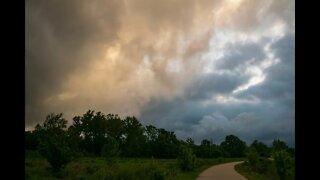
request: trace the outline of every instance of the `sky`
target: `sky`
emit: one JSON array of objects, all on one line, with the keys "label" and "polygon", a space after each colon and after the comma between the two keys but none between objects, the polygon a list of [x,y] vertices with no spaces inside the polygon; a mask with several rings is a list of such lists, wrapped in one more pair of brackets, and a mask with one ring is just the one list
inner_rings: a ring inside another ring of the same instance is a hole
[{"label": "sky", "polygon": [[172,131],[181,139],[193,138],[197,144],[205,137],[217,144],[224,140],[226,135],[233,134],[250,144],[255,138],[269,145],[275,139],[281,139],[291,146],[295,146],[295,2],[290,0],[143,0],[34,0],[25,2],[25,130],[32,129],[38,123],[42,124],[48,113],[63,113],[70,125],[74,116],[83,114],[90,109],[108,114],[118,114],[122,117],[135,115],[143,125],[152,125]]}]

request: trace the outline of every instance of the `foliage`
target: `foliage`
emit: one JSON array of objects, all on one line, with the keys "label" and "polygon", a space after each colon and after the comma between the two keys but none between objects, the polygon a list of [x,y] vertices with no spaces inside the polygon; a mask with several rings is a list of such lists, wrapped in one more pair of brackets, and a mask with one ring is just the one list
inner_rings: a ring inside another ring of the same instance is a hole
[{"label": "foliage", "polygon": [[244,150],[246,149],[246,145],[244,141],[240,140],[237,136],[233,135],[228,135],[227,137],[226,135],[225,141],[222,142],[220,146],[221,146],[226,153],[231,157],[243,157],[244,155]]},{"label": "foliage", "polygon": [[[285,171],[287,176],[294,177],[294,159],[295,149],[288,147],[284,141],[279,140],[275,140],[270,148],[261,142],[255,140],[245,152],[246,144],[235,135],[228,135],[220,145],[214,144],[208,139],[203,139],[200,144],[196,144],[192,138],[188,138],[185,140],[178,140],[175,133],[164,129],[155,127],[151,125],[143,126],[136,117],[129,117],[121,118],[117,115],[111,114],[106,115],[100,112],[95,112],[90,110],[81,116],[74,116],[72,125],[67,128],[67,120],[62,117],[62,113],[58,114],[49,114],[42,125],[37,124],[34,131],[25,131],[25,143],[26,154],[30,155],[35,158],[46,158],[47,162],[51,167],[53,171],[63,173],[58,176],[63,176],[64,170],[68,164],[84,157],[103,157],[106,161],[108,168],[99,168],[92,166],[87,166],[82,170],[90,174],[90,178],[117,179],[117,177],[110,169],[124,173],[118,177],[123,179],[134,176],[143,179],[148,178],[161,179],[171,176],[181,170],[186,174],[193,174],[192,176],[196,177],[194,173],[208,164],[200,164],[204,161],[196,161],[196,158],[214,158],[212,162],[217,163],[224,163],[228,157],[242,157],[246,156],[248,160],[247,166],[253,171],[271,177],[270,174],[276,174],[276,162],[281,169],[281,166],[287,167]],[[125,157],[138,158],[157,158],[178,159],[177,164],[172,166],[170,171],[158,167],[151,163],[149,166],[134,170],[130,168],[117,169],[118,160]],[[290,162],[287,166],[283,164],[282,156],[277,154],[281,150],[285,151],[289,158]],[[272,161],[268,160],[272,152],[278,161]],[[75,175],[79,179],[87,179],[79,176]],[[148,176],[143,172],[149,171]],[[147,169],[154,166],[155,169]],[[32,152],[39,152],[39,154]]]},{"label": "foliage", "polygon": [[288,169],[290,168],[290,164],[292,161],[291,157],[290,157],[289,153],[284,150],[278,150],[280,151],[275,151],[273,154],[274,162],[277,172],[281,180],[284,180],[287,174]]},{"label": "foliage", "polygon": [[260,156],[259,155],[254,148],[249,148],[246,152],[247,157],[248,161],[244,163],[238,165],[234,168],[240,173],[250,180],[270,179],[291,180],[295,179],[295,163],[294,158],[292,158],[288,152],[284,150],[276,151],[273,152],[272,158],[268,158]]},{"label": "foliage", "polygon": [[62,168],[67,164],[70,162],[72,155],[71,150],[65,144],[57,142],[56,140],[52,139],[48,140],[46,142],[42,141],[40,145],[40,152],[48,161],[52,167],[55,172],[59,171]]},{"label": "foliage", "polygon": [[51,166],[53,171],[57,172],[62,168],[68,163],[71,161],[72,154],[71,150],[67,144],[66,137],[66,132],[65,132],[67,121],[63,118],[61,113],[56,115],[52,113],[46,117],[45,123],[44,121],[43,126],[43,127],[39,126],[37,130],[38,131],[40,131],[43,135],[40,140],[39,149],[41,155],[47,159]]},{"label": "foliage", "polygon": [[110,114],[106,115],[106,135],[107,133],[108,137],[111,137],[117,141],[117,143],[120,143],[121,137],[124,132],[124,124],[120,117],[116,114]]},{"label": "foliage", "polygon": [[37,139],[36,134],[30,131],[26,131],[25,134],[25,149],[32,150],[36,150],[38,146],[39,142],[38,141],[38,137]]},{"label": "foliage", "polygon": [[147,157],[166,158],[176,158],[178,153],[178,150],[180,143],[173,132],[166,131],[165,129],[159,129],[153,126],[150,125],[145,127],[145,129],[146,145],[147,149],[145,153]]},{"label": "foliage", "polygon": [[181,146],[180,149],[180,153],[178,157],[178,161],[180,168],[184,171],[189,171],[194,169],[195,167],[196,161],[196,157],[193,153],[191,149],[192,148],[190,148],[186,146]]},{"label": "foliage", "polygon": [[252,148],[254,148],[259,155],[259,156],[266,157],[270,157],[271,153],[271,149],[265,144],[261,142],[257,141],[259,140],[254,140],[252,144],[249,146]]},{"label": "foliage", "polygon": [[206,158],[216,158],[222,156],[222,153],[218,145],[214,144],[210,141],[208,139],[204,139],[203,141],[202,139],[200,146],[198,147],[196,151],[196,155],[199,157]]},{"label": "foliage", "polygon": [[[115,163],[111,165],[102,158],[82,158],[76,159],[67,164],[65,168],[61,170],[59,179],[113,179],[117,180],[124,179],[148,179],[152,180],[173,179],[189,180],[196,179],[199,173],[211,166],[223,163],[243,160],[241,159],[225,159],[219,163],[217,159],[197,159],[194,170],[192,171],[182,171],[179,167],[176,159],[155,159],[147,158],[149,159],[139,158],[119,158]],[[26,179],[56,179],[48,169],[50,166],[46,159],[27,157],[25,162],[26,172]]]},{"label": "foliage", "polygon": [[235,170],[240,174],[245,177],[247,178],[245,179],[252,180],[265,180],[272,179],[276,180],[276,178],[271,178],[266,176],[266,175],[258,173],[254,171],[253,172],[249,164],[243,163],[239,164],[238,163],[235,167]]},{"label": "foliage", "polygon": [[288,150],[288,147],[286,143],[285,142],[278,139],[276,140],[274,140],[272,144],[272,149],[273,151]]},{"label": "foliage", "polygon": [[106,162],[113,163],[114,158],[118,157],[120,153],[118,142],[113,138],[111,137],[109,137],[104,145],[102,149],[102,153],[101,153],[103,157],[108,161]]},{"label": "foliage", "polygon": [[143,153],[145,141],[144,130],[142,124],[134,117],[126,117],[123,122],[124,124],[124,131],[123,138],[124,136],[123,143],[120,145],[122,146],[123,154],[125,157],[141,157]]},{"label": "foliage", "polygon": [[252,168],[256,170],[257,168],[257,164],[259,160],[259,155],[256,149],[254,148],[248,148],[245,153],[249,164]]}]

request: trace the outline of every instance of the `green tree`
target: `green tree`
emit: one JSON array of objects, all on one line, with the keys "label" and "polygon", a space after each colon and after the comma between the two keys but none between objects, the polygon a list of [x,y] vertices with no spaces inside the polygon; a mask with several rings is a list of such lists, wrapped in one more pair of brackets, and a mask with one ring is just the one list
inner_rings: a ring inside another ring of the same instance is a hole
[{"label": "green tree", "polygon": [[157,141],[159,134],[159,129],[151,125],[149,125],[144,128],[144,134],[146,138],[146,143],[147,145],[145,155],[149,157],[156,157],[157,145]]},{"label": "green tree", "polygon": [[180,147],[180,151],[178,157],[178,163],[181,169],[181,170],[185,171],[189,171],[194,169],[195,168],[196,160],[196,156],[193,154],[192,149],[187,146],[183,145]]},{"label": "green tree", "polygon": [[145,150],[144,147],[146,143],[146,138],[144,135],[144,130],[142,125],[138,120],[138,119],[133,116],[134,117],[126,117],[124,120],[124,130],[122,147],[121,149],[125,156],[130,157],[138,157],[143,155]]},{"label": "green tree", "polygon": [[201,151],[197,154],[199,154],[199,157],[205,158],[209,158],[213,157],[211,155],[211,142],[209,140],[205,139],[203,140],[202,140],[200,145],[199,147],[199,151]]},{"label": "green tree", "polygon": [[222,147],[225,152],[227,152],[230,157],[243,157],[244,155],[244,150],[246,149],[246,145],[244,141],[240,140],[237,136],[233,135],[228,135],[227,137],[226,135],[225,141],[222,142],[220,146]]},{"label": "green tree", "polygon": [[117,114],[108,114],[106,117],[106,132],[108,136],[113,138],[118,142],[116,143],[120,143],[121,137],[124,132],[124,123]]},{"label": "green tree", "polygon": [[25,131],[25,149],[28,150],[37,150],[39,143],[39,142],[38,138],[34,132],[35,131]]},{"label": "green tree", "polygon": [[62,168],[69,162],[71,161],[72,156],[72,152],[68,145],[67,140],[66,128],[67,122],[62,116],[62,113],[58,114],[54,114],[52,113],[47,116],[45,121],[44,122],[42,128],[41,125],[37,126],[37,130],[38,132],[42,132],[39,146],[39,150],[42,155],[46,158],[52,167],[54,172],[57,172]]},{"label": "green tree", "polygon": [[284,150],[288,150],[288,147],[286,143],[285,142],[278,139],[276,140],[274,140],[272,144],[272,150],[275,151]]},{"label": "green tree", "polygon": [[158,132],[158,138],[156,139],[155,148],[155,152],[154,152],[156,157],[165,158],[176,158],[178,154],[179,142],[179,141],[174,133],[175,132],[166,131],[165,129],[161,128]]},{"label": "green tree", "polygon": [[102,153],[101,153],[103,157],[108,161],[106,162],[113,163],[114,159],[115,158],[119,156],[120,154],[119,144],[118,144],[117,140],[112,137],[108,137],[105,144],[104,145],[102,149]]},{"label": "green tree", "polygon": [[74,124],[78,124],[77,125],[81,131],[77,133],[83,136],[82,147],[88,152],[94,155],[99,156],[100,156],[102,147],[104,144],[106,137],[106,118],[104,114],[100,112],[94,113],[94,111],[90,110],[83,115],[83,116],[78,118],[74,118]]},{"label": "green tree", "polygon": [[68,136],[68,141],[69,147],[73,149],[74,153],[78,155],[75,156],[81,156],[81,155],[83,152],[81,146],[81,145],[83,142],[83,137],[81,136],[82,132],[82,128],[80,120],[82,118],[79,116],[75,116],[73,119],[73,124],[70,126],[69,127],[67,132]]},{"label": "green tree", "polygon": [[186,142],[189,147],[193,147],[195,144],[193,139],[192,138],[188,138],[187,137]]},{"label": "green tree", "polygon": [[216,158],[221,156],[221,154],[220,147],[217,145],[212,143],[212,141],[210,141],[207,139],[203,139],[201,142],[200,146],[198,148],[194,148],[197,149],[196,152],[197,157],[208,158]]},{"label": "green tree", "polygon": [[259,140],[254,140],[254,141],[250,146],[250,147],[255,149],[259,155],[260,156],[266,157],[270,157],[271,154],[270,149],[268,146],[263,143],[258,141]]},{"label": "green tree", "polygon": [[191,151],[192,150],[195,155],[197,150],[197,145],[195,144],[193,139],[191,138],[187,138],[186,140],[186,144],[190,149],[191,147]]},{"label": "green tree", "polygon": [[285,179],[287,172],[290,167],[290,164],[292,160],[290,157],[289,153],[282,149],[282,150],[277,151],[273,152],[273,156],[276,169],[280,179],[283,180]]},{"label": "green tree", "polygon": [[176,158],[177,156],[179,144],[183,144],[176,137],[176,135],[172,132],[167,131],[163,128],[159,129],[151,125],[145,127],[145,133],[146,141],[148,148],[148,156],[150,156],[160,158]]},{"label": "green tree", "polygon": [[246,148],[245,154],[247,158],[249,164],[256,172],[257,170],[257,164],[259,160],[259,154],[255,148],[251,147],[247,149]]}]

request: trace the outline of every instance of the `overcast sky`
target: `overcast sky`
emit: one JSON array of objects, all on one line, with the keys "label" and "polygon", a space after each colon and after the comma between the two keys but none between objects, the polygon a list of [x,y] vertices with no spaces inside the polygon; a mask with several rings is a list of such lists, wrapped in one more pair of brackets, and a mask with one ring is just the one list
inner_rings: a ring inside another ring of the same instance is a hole
[{"label": "overcast sky", "polygon": [[38,123],[42,123],[48,113],[63,113],[70,123],[75,115],[81,115],[90,109],[106,113],[116,113],[123,117],[135,115],[145,126],[150,124],[175,132],[178,138],[184,139],[191,136],[197,143],[205,138],[213,140],[213,143],[220,143],[226,135],[233,134],[250,144],[255,138],[268,144],[279,137],[293,147],[295,142],[295,0],[138,0],[27,0],[26,5],[25,28],[26,99],[25,110],[25,121],[26,129],[31,129]]}]

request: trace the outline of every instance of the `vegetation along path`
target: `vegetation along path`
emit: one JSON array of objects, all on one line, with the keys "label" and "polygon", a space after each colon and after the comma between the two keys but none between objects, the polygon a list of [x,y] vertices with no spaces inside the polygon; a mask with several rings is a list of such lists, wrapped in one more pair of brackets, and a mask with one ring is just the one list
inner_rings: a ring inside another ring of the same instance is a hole
[{"label": "vegetation along path", "polygon": [[202,172],[197,178],[197,180],[246,180],[246,178],[237,173],[234,168],[235,165],[244,162],[242,161],[238,162],[234,162],[222,164],[214,166],[211,167]]}]

